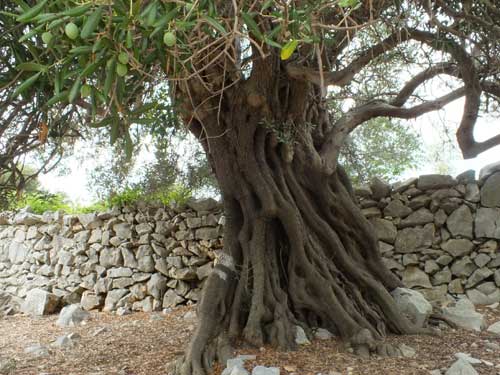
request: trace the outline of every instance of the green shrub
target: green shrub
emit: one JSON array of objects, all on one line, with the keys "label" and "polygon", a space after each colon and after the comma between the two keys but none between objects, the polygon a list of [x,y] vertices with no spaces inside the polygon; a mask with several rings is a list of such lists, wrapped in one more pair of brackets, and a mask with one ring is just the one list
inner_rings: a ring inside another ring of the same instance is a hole
[{"label": "green shrub", "polygon": [[46,192],[40,191],[31,193],[27,193],[21,196],[21,197],[15,204],[15,209],[20,209],[25,207],[30,206],[34,213],[41,214],[46,211],[52,211],[63,210],[67,212],[71,212],[71,208],[65,201],[66,197],[62,194],[58,193],[54,194]]},{"label": "green shrub", "polygon": [[109,206],[124,206],[131,205],[142,199],[145,199],[142,189],[135,187],[126,187],[122,192],[113,194],[109,199]]},{"label": "green shrub", "polygon": [[88,205],[89,206],[84,206],[76,205],[78,206],[73,206],[71,212],[74,213],[88,213],[99,212],[103,212],[109,209],[110,205],[106,202],[101,201]]},{"label": "green shrub", "polygon": [[154,193],[149,196],[149,200],[158,201],[167,206],[173,203],[181,205],[186,203],[192,196],[192,191],[185,186],[176,184],[166,189],[158,191]]}]

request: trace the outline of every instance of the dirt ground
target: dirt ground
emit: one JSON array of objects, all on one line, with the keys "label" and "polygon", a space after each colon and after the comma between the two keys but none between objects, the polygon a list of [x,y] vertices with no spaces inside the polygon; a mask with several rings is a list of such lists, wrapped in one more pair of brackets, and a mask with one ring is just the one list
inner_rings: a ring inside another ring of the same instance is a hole
[{"label": "dirt ground", "polygon": [[[30,375],[112,375],[166,374],[166,364],[181,354],[196,324],[196,319],[183,317],[189,311],[193,311],[194,307],[181,307],[167,314],[159,313],[136,313],[120,317],[106,313],[92,313],[91,319],[81,326],[69,328],[61,328],[56,325],[57,315],[35,319],[20,315],[0,318],[0,363],[7,358],[15,360],[15,367],[9,374]],[[238,348],[238,354],[253,354],[257,357],[255,361],[247,362],[249,370],[255,365],[281,367],[281,374],[314,375],[320,373],[327,375],[331,370],[350,375],[384,374],[429,374],[430,370],[448,368],[455,360],[453,353],[462,352],[489,362],[473,366],[481,374],[500,375],[500,351],[488,347],[489,343],[500,344],[500,337],[490,334],[448,329],[440,337],[420,336],[391,336],[386,339],[391,343],[404,343],[417,351],[415,358],[372,358],[363,360],[345,351],[341,342],[336,339],[324,341],[314,340],[311,345],[304,346],[294,352],[277,352],[269,348]],[[63,349],[51,347],[51,343],[60,335],[77,332],[81,337],[74,347]],[[49,356],[38,358],[24,352],[25,348],[34,343],[39,343],[49,348]],[[479,310],[485,314],[489,324],[500,320],[500,307],[495,309],[485,308]],[[221,367],[217,367],[213,375],[220,375]]]}]

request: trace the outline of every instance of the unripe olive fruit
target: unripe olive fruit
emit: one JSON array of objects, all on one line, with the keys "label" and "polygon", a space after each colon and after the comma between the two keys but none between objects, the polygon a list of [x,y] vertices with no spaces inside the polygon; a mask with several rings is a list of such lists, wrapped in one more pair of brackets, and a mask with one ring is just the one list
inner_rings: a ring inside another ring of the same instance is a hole
[{"label": "unripe olive fruit", "polygon": [[45,32],[44,32],[41,37],[43,42],[47,45],[51,42],[53,38],[53,34],[49,31]]},{"label": "unripe olive fruit", "polygon": [[118,76],[122,77],[126,75],[128,71],[128,69],[126,65],[119,63],[117,63],[116,68],[116,72],[118,75]]},{"label": "unripe olive fruit", "polygon": [[71,22],[65,26],[65,33],[68,37],[69,38],[73,40],[77,38],[79,34],[79,30],[77,25]]},{"label": "unripe olive fruit", "polygon": [[118,56],[118,60],[120,63],[125,65],[128,64],[129,60],[129,57],[127,53],[125,52],[121,52]]},{"label": "unripe olive fruit", "polygon": [[84,84],[80,89],[80,93],[82,98],[90,96],[91,94],[92,89],[90,85]]},{"label": "unripe olive fruit", "polygon": [[163,41],[168,47],[171,47],[175,45],[176,43],[176,37],[174,33],[172,32],[167,32],[164,34]]}]

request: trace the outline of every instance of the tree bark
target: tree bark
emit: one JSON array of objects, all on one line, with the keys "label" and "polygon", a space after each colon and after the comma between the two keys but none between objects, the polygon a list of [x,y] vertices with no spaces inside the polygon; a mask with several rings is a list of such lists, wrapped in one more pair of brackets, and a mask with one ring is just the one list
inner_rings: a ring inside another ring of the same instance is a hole
[{"label": "tree bark", "polygon": [[[291,95],[286,120],[280,123],[270,121],[268,114],[277,110],[262,105],[263,100],[242,90],[233,90],[215,114],[208,114],[201,123],[194,122],[192,129],[201,139],[217,177],[222,193],[226,218],[223,253],[206,283],[199,307],[199,324],[185,355],[177,364],[175,373],[185,375],[205,375],[215,359],[224,363],[231,355],[231,343],[238,339],[259,347],[267,343],[284,350],[295,349],[296,325],[301,326],[307,331],[313,327],[323,327],[340,336],[360,355],[367,356],[374,351],[380,354],[394,354],[393,349],[382,343],[386,333],[417,333],[425,331],[412,325],[398,310],[389,292],[402,284],[382,263],[375,234],[356,203],[350,182],[342,168],[338,167],[334,173],[326,173],[318,156],[324,129],[328,124],[327,112],[315,100],[295,101]],[[300,127],[292,111],[294,107],[296,116],[305,116]],[[307,97],[307,92],[302,86],[300,97]]]}]

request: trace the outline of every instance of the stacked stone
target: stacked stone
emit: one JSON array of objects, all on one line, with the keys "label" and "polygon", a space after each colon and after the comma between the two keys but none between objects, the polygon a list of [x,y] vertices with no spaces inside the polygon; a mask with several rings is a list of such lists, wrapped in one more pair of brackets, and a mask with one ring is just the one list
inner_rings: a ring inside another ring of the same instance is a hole
[{"label": "stacked stone", "polygon": [[11,218],[4,214],[0,223],[0,290],[19,297],[25,297],[28,291],[37,288],[48,291],[57,297],[64,304],[80,302],[85,309],[101,309],[111,311],[122,307],[140,311],[153,311],[199,300],[201,287],[212,268],[213,261],[221,247],[222,223],[223,217],[218,203],[211,199],[197,201],[193,200],[183,209],[140,205],[136,207],[115,208],[107,212],[76,215],[65,215],[59,212],[39,215],[28,212],[21,212]]},{"label": "stacked stone", "polygon": [[468,171],[454,178],[444,175],[424,175],[391,186],[376,178],[370,185],[361,187],[356,190],[363,212],[373,225],[377,234],[384,263],[392,270],[401,277],[407,287],[418,289],[431,301],[441,301],[465,293],[474,304],[489,304],[500,300],[500,171],[494,170],[489,174],[482,174],[479,181],[474,180],[475,171]]},{"label": "stacked stone", "polygon": [[[43,289],[63,304],[81,303],[84,308],[112,311],[122,308],[140,311],[153,311],[199,300],[202,287],[222,246],[223,215],[216,200],[189,201],[187,207],[179,208],[138,205],[134,207],[115,208],[107,212],[76,215],[65,215],[60,212],[38,215],[23,211],[16,214],[0,213],[0,290],[11,295],[24,298],[30,290]],[[386,265],[402,278],[407,287],[418,289],[431,301],[440,301],[465,293],[475,304],[487,304],[500,301],[500,165],[480,174],[479,181],[475,181],[473,170],[459,176],[427,175],[390,185],[376,179],[368,186],[359,187],[356,191],[363,213],[373,225],[379,238],[380,250]]]}]

